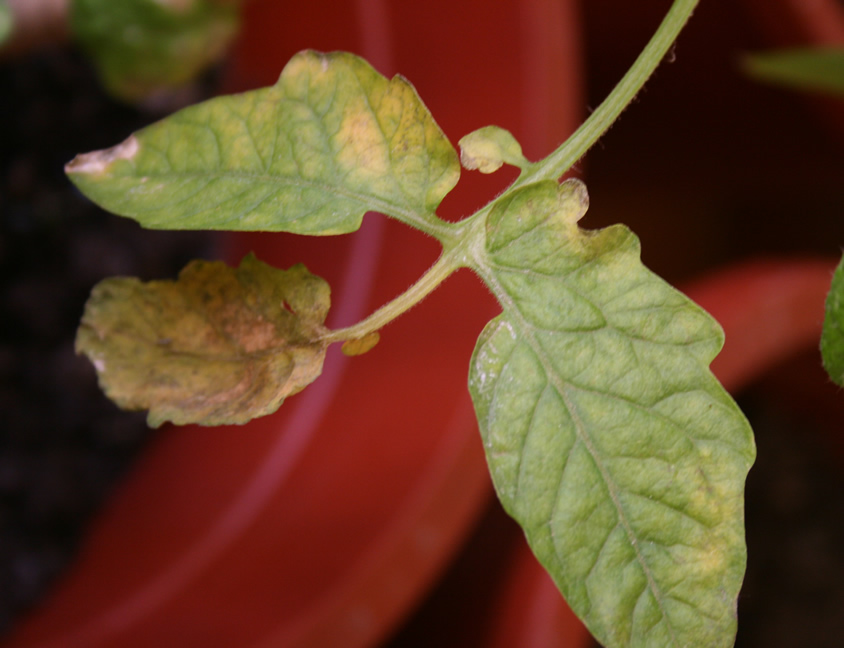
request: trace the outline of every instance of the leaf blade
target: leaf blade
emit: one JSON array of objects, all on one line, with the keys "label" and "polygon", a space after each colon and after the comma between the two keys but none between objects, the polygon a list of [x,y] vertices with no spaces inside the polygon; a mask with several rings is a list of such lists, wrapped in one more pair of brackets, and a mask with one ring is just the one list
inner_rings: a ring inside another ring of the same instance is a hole
[{"label": "leaf blade", "polygon": [[181,272],[178,281],[154,281],[145,284],[134,278],[120,277],[104,280],[93,289],[77,334],[76,349],[95,365],[102,389],[122,409],[149,410],[148,423],[154,428],[169,420],[177,424],[197,423],[203,425],[240,424],[275,411],[285,398],[301,390],[320,375],[327,345],[320,340],[329,302],[329,286],[300,264],[286,271],[267,266],[249,254],[235,270],[220,262],[193,261]]},{"label": "leaf blade", "polygon": [[144,227],[178,229],[270,230],[314,235],[343,233],[357,230],[366,211],[380,211],[426,231],[440,226],[433,210],[459,179],[458,156],[406,79],[396,77],[388,81],[360,58],[344,53],[321,54],[306,50],[289,61],[275,86],[228,97],[219,97],[187,108],[138,132],[116,148],[77,156],[65,169],[84,194],[110,211],[137,219]]},{"label": "leaf blade", "polygon": [[844,387],[844,256],[834,272],[829,292],[826,299],[825,312],[820,347],[824,368],[833,381],[840,386]]},{"label": "leaf blade", "polygon": [[750,76],[765,82],[798,90],[820,92],[844,98],[844,48],[817,48],[815,49],[793,49],[761,53],[745,56],[743,60],[743,67]]},{"label": "leaf blade", "polygon": [[505,508],[524,528],[532,548],[591,632],[605,645],[731,645],[735,631],[735,602],[745,567],[742,488],[753,457],[752,437],[747,422],[707,368],[721,346],[721,330],[706,314],[647,270],[639,260],[638,240],[625,228],[615,227],[591,233],[576,229],[588,200],[579,183],[569,181],[558,190],[554,182],[529,186],[500,201],[488,216],[486,254],[475,267],[498,297],[505,312],[489,324],[479,339],[471,365],[470,384],[493,480]]}]

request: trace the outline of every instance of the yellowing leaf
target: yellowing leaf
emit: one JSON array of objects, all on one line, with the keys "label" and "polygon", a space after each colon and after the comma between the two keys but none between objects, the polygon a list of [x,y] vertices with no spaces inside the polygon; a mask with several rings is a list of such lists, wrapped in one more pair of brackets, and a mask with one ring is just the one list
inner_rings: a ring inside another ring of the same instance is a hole
[{"label": "yellowing leaf", "polygon": [[530,164],[522,153],[521,145],[509,131],[496,126],[487,126],[472,132],[462,138],[459,143],[461,164],[468,170],[478,170],[482,173],[488,174],[497,170],[505,163],[524,169]]},{"label": "yellowing leaf", "polygon": [[322,54],[306,50],[290,60],[274,86],[237,95],[219,97],[182,110],[134,134],[122,144],[107,150],[79,155],[65,167],[70,179],[91,199],[112,212],[134,218],[145,227],[171,229],[212,229],[284,231],[311,235],[344,233],[358,229],[365,211],[379,211],[435,235],[444,225],[433,212],[456,183],[460,172],[456,153],[410,84],[400,76],[388,81],[360,58],[344,53]]},{"label": "yellowing leaf", "polygon": [[707,367],[722,345],[723,335],[716,321],[641,264],[638,239],[623,225],[596,231],[579,230],[577,223],[589,204],[583,184],[570,180],[559,186],[553,180],[525,186],[500,198],[487,216],[486,241],[473,266],[498,297],[504,312],[488,324],[477,343],[471,366],[470,385],[493,482],[503,505],[524,529],[533,551],[555,580],[571,606],[603,646],[732,646],[736,630],[736,600],[745,570],[743,496],[745,479],[756,452],[747,420]]},{"label": "yellowing leaf", "polygon": [[203,425],[240,424],[275,411],[286,397],[299,391],[320,375],[327,345],[321,341],[330,300],[330,286],[300,264],[285,271],[270,267],[249,254],[236,270],[220,262],[193,261],[181,272],[178,281],[153,281],[145,284],[134,278],[110,278],[97,285],[88,301],[76,341],[77,353],[84,353],[95,365],[103,391],[123,409],[149,410],[148,421],[154,428],[169,420],[177,424],[198,423]]}]

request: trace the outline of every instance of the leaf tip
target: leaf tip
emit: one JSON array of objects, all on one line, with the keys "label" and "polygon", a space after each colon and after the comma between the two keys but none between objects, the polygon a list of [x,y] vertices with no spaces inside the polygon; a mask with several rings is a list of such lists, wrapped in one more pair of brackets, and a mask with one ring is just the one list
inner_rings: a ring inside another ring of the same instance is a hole
[{"label": "leaf tip", "polygon": [[112,147],[92,152],[79,154],[72,160],[65,165],[65,173],[70,174],[101,174],[114,162],[121,159],[130,160],[138,153],[140,146],[138,140],[134,135],[130,135],[126,140]]}]

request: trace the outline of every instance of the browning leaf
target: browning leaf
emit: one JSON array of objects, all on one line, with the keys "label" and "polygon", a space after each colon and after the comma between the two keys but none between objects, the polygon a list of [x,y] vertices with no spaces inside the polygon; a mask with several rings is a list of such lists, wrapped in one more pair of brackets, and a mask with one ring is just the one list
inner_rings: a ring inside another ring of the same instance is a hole
[{"label": "browning leaf", "polygon": [[144,283],[135,278],[121,277],[106,279],[95,287],[88,301],[76,339],[76,352],[85,354],[95,366],[102,389],[121,409],[148,410],[148,424],[154,428],[169,420],[177,424],[197,423],[203,425],[240,424],[275,411],[287,396],[297,393],[320,375],[327,345],[321,339],[330,301],[330,287],[300,264],[285,271],[270,267],[250,253],[235,270],[221,262],[193,261],[181,271],[178,279]]}]

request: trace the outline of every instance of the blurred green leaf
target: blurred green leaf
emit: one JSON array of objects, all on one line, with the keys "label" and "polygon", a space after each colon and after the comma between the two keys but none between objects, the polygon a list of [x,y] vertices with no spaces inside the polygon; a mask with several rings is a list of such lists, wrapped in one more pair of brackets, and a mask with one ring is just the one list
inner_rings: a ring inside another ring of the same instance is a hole
[{"label": "blurred green leaf", "polygon": [[79,155],[65,167],[71,179],[90,198],[110,211],[137,219],[145,227],[175,229],[272,230],[314,235],[350,232],[358,228],[366,211],[379,211],[431,233],[441,223],[433,212],[460,177],[457,155],[410,84],[400,76],[388,81],[360,58],[345,53],[323,54],[307,51],[292,58],[275,86],[237,95],[216,98],[188,108],[142,130],[112,149]]},{"label": "blurred green leaf", "polygon": [[488,324],[477,343],[471,365],[469,383],[495,488],[505,508],[524,529],[533,551],[555,580],[574,611],[604,646],[732,646],[736,629],[736,601],[745,570],[743,496],[745,479],[755,455],[751,430],[743,414],[707,368],[724,341],[721,329],[710,316],[642,265],[638,239],[623,225],[590,232],[576,226],[589,201],[582,183],[571,179],[558,186],[553,180],[526,186],[498,200],[487,217],[485,250],[477,256],[474,267],[498,298],[504,312]]},{"label": "blurred green leaf", "polygon": [[237,32],[239,24],[238,2],[214,0],[72,0],[70,7],[70,29],[75,39],[93,59],[105,87],[117,97],[133,103],[161,90],[184,85],[221,58]]},{"label": "blurred green leaf", "polygon": [[0,0],[0,46],[9,38],[12,33],[14,25],[13,16],[10,8],[6,0]]},{"label": "blurred green leaf", "polygon": [[145,284],[134,278],[114,277],[97,284],[86,306],[76,342],[77,352],[86,354],[96,368],[103,391],[123,409],[149,410],[148,423],[155,428],[167,420],[178,424],[197,423],[204,425],[239,424],[275,411],[286,397],[300,391],[320,374],[327,345],[320,340],[329,306],[328,284],[299,264],[286,271],[273,268],[248,255],[236,270],[220,262],[193,261],[181,272],[178,281],[153,281]]},{"label": "blurred green leaf", "polygon": [[747,73],[759,80],[800,90],[818,91],[844,97],[844,49],[796,49],[749,55],[744,58],[743,65]]},{"label": "blurred green leaf", "polygon": [[820,347],[824,366],[827,372],[835,383],[844,387],[844,257],[834,273],[826,303],[826,308]]}]

